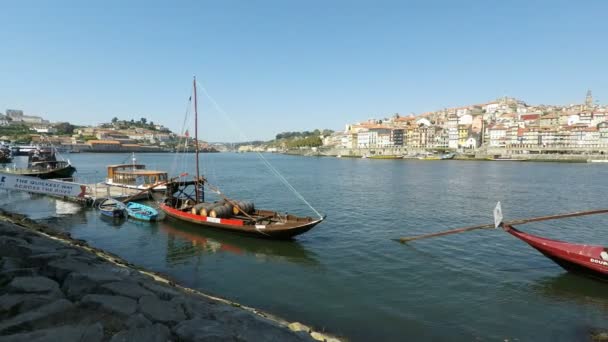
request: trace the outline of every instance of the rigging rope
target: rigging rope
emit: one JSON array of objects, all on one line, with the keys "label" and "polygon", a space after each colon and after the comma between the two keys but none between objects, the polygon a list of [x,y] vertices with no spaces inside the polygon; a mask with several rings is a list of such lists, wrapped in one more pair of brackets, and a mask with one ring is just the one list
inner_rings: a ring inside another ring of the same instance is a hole
[{"label": "rigging rope", "polygon": [[187,122],[189,115],[191,107],[192,91],[186,105],[186,109],[181,129],[180,136],[178,141],[177,148],[178,150],[184,140],[184,148],[183,153],[177,153],[174,158],[172,166],[172,172],[177,173],[179,172],[177,167],[178,165],[178,158],[181,158],[181,162],[179,164],[183,165],[183,169],[182,167],[181,170],[187,170],[187,165],[190,158],[186,158],[187,149],[186,147],[188,138],[184,137],[186,129]]},{"label": "rigging rope", "polygon": [[[295,194],[295,196],[308,206],[319,218],[323,218],[323,216],[300,194],[288,181],[260,152],[255,152],[258,157],[271,172],[291,191]],[[219,113],[221,113],[227,120],[230,125],[240,136],[243,141],[251,141],[235,123],[232,119],[219,105],[214,99],[207,91],[206,88],[197,81],[197,84],[204,94]]]}]

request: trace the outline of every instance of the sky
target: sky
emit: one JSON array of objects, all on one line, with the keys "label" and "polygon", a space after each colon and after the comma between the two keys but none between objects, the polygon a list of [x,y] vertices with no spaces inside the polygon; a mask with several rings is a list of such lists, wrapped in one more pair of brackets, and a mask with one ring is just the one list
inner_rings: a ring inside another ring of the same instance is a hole
[{"label": "sky", "polygon": [[195,74],[199,83],[199,134],[203,140],[228,142],[256,139],[269,140],[279,132],[324,129],[342,130],[345,124],[399,113],[404,115],[490,101],[502,96],[512,96],[533,104],[559,104],[582,103],[589,88],[600,104],[608,104],[608,26],[606,22],[608,0],[440,1],[330,0],[118,1],[20,1],[0,0],[0,109],[22,109],[27,114],[84,125],[109,122],[113,117],[137,120],[142,117],[181,132],[186,112],[190,113],[185,125],[192,133],[194,125],[188,99],[192,91],[192,78]]}]

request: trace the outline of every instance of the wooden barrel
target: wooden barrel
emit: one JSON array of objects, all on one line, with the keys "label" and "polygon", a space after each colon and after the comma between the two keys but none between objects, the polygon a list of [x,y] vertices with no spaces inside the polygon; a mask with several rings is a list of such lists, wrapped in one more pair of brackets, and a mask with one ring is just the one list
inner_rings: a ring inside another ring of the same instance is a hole
[{"label": "wooden barrel", "polygon": [[200,203],[192,207],[191,213],[195,215],[198,215],[205,204],[206,203]]},{"label": "wooden barrel", "polygon": [[228,208],[230,215],[232,215],[233,210],[234,206],[230,203],[225,203],[224,206]]},{"label": "wooden barrel", "polygon": [[203,216],[204,217],[209,216],[209,212],[218,204],[215,203],[203,203],[199,211],[199,215]]},{"label": "wooden barrel", "polygon": [[235,204],[237,204],[238,208],[236,207],[233,208],[233,215],[237,215],[241,212],[248,213],[246,214],[251,214],[254,212],[255,208],[253,202],[249,201],[235,201]]},{"label": "wooden barrel", "polygon": [[217,206],[212,209],[209,213],[209,216],[215,218],[228,218],[231,216],[232,212],[228,206],[223,205],[221,206]]}]

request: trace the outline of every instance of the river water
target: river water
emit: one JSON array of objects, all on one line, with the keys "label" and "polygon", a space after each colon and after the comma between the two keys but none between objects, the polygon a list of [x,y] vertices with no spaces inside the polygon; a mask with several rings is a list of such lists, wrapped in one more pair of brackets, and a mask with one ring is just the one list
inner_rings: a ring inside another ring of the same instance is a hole
[{"label": "river water", "polygon": [[[416,339],[461,341],[482,340],[581,340],[593,328],[608,329],[608,291],[606,284],[568,273],[519,240],[500,230],[483,230],[402,244],[391,239],[468,225],[492,222],[492,208],[500,200],[506,220],[606,207],[608,165],[543,163],[348,159],[295,157],[271,154],[264,157],[319,211],[329,216],[325,222],[291,242],[268,241],[194,227],[171,220],[152,224],[129,221],[119,224],[103,219],[94,209],[83,209],[72,203],[24,193],[1,193],[0,207],[24,213],[70,232],[74,236],[149,269],[166,274],[184,285],[268,311],[292,321],[299,321],[355,341]],[[235,198],[255,200],[256,206],[314,216],[313,212],[278,180],[254,154],[201,154],[202,167],[210,181]],[[519,228],[542,236],[574,242],[608,245],[608,216],[597,216],[529,224]],[[74,154],[69,156],[81,179],[90,182],[103,180],[106,165],[130,161],[127,154]],[[193,173],[193,155],[141,154],[136,157],[150,169],[164,169],[175,175],[185,170]]]}]

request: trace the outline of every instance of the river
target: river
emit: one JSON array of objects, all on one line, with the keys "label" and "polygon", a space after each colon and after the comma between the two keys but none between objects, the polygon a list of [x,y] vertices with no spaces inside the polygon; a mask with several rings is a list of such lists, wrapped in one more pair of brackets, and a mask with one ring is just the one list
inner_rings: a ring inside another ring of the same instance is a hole
[{"label": "river", "polygon": [[[293,321],[299,321],[354,341],[383,340],[432,340],[580,340],[593,328],[608,329],[608,291],[605,284],[568,273],[527,245],[500,230],[483,230],[402,244],[391,239],[463,226],[492,222],[492,208],[501,200],[505,220],[606,207],[608,165],[556,163],[387,160],[316,158],[268,154],[264,157],[320,212],[328,215],[326,221],[292,242],[268,241],[204,229],[171,220],[152,224],[129,221],[119,224],[104,219],[93,209],[82,209],[74,204],[37,195],[2,192],[0,206],[59,227],[96,246],[149,269],[166,274],[186,286],[256,307]],[[201,154],[202,167],[210,181],[235,198],[255,200],[256,206],[314,216],[314,212],[271,173],[255,154]],[[597,216],[522,225],[523,230],[549,238],[608,246],[607,216]],[[73,154],[68,156],[78,170],[77,176],[89,182],[103,180],[106,165],[131,161],[128,154]],[[150,169],[164,169],[175,175],[185,170],[193,174],[193,155],[141,154],[136,157]]]}]

